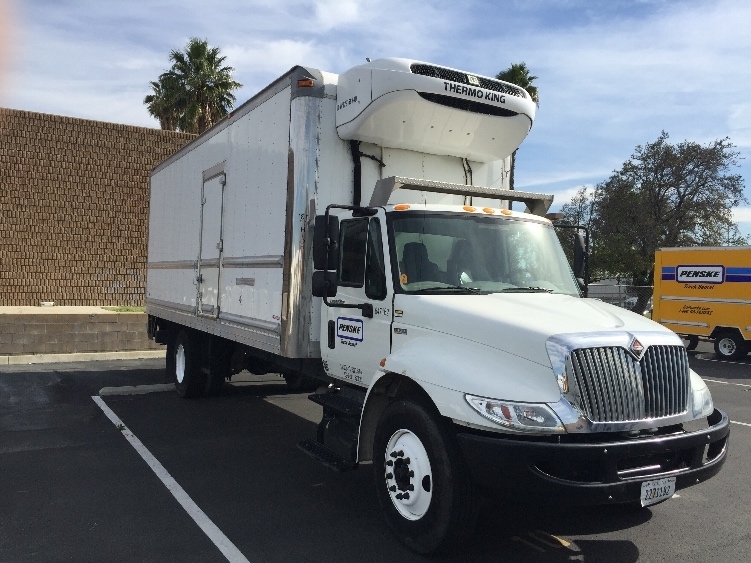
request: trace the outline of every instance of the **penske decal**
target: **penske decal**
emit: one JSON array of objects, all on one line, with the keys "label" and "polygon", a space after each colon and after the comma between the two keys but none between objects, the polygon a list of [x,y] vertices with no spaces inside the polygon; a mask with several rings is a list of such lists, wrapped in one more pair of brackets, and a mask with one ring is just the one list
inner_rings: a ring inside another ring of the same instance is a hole
[{"label": "penske decal", "polygon": [[343,317],[338,317],[336,322],[337,332],[337,337],[346,340],[361,342],[363,341],[364,328],[362,319],[358,319]]},{"label": "penske decal", "polygon": [[469,86],[452,82],[448,82],[444,81],[444,88],[446,92],[452,93],[487,101],[505,104],[505,95],[497,92]]},{"label": "penske decal", "polygon": [[724,282],[725,274],[725,270],[723,266],[719,265],[680,265],[676,267],[676,281],[679,283],[714,283],[719,284]]}]

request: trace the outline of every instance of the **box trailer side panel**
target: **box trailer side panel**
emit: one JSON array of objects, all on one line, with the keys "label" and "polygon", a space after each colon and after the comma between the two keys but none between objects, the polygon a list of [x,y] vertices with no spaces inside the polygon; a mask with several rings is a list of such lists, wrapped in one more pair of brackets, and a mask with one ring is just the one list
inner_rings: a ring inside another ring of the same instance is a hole
[{"label": "box trailer side panel", "polygon": [[[289,132],[290,88],[288,87],[227,127],[227,151],[224,169],[226,180],[223,205],[221,283],[219,319],[241,326],[277,332],[281,321],[284,241],[286,216],[287,163],[289,148]],[[215,246],[221,241],[212,239],[211,243]]]},{"label": "box trailer side panel", "polygon": [[751,247],[697,247],[693,248],[668,248],[657,250],[655,259],[654,319],[679,334],[689,337],[705,337],[715,340],[715,348],[718,355],[736,358],[748,352],[751,341]]},{"label": "box trailer side panel", "polygon": [[243,106],[211,134],[190,145],[157,168],[152,177],[147,303],[151,315],[275,353],[281,353],[284,297],[285,249],[288,231],[288,191],[295,186],[288,181],[290,164],[290,81],[303,70],[298,68],[272,86],[274,91],[261,94]]}]

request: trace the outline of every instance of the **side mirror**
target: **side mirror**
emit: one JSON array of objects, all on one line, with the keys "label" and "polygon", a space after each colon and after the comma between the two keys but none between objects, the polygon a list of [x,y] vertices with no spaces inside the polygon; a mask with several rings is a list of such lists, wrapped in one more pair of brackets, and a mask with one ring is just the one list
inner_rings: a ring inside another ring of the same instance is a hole
[{"label": "side mirror", "polygon": [[576,233],[574,236],[574,259],[573,268],[575,277],[578,278],[585,279],[586,261],[586,240],[584,235],[580,233]]},{"label": "side mirror", "polygon": [[585,298],[588,293],[588,283],[589,279],[588,270],[588,243],[587,236],[578,232],[574,236],[574,261],[573,265],[574,275]]},{"label": "side mirror", "polygon": [[337,270],[338,266],[338,257],[339,221],[337,217],[329,215],[327,223],[325,215],[319,215],[315,217],[314,227],[313,248],[313,260],[314,270]]},{"label": "side mirror", "polygon": [[319,270],[313,272],[312,283],[312,293],[314,297],[335,297],[337,293],[337,275],[336,271],[331,271]]}]

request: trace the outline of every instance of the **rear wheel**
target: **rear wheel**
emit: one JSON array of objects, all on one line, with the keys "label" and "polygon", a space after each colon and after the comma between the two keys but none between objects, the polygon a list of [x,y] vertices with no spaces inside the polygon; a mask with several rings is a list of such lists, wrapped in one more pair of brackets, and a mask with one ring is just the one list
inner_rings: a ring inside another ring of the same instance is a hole
[{"label": "rear wheel", "polygon": [[166,348],[166,355],[164,379],[164,383],[174,383],[176,379],[175,362],[175,350],[176,340],[174,335],[170,335],[167,341]]},{"label": "rear wheel", "polygon": [[694,335],[688,335],[686,336],[687,344],[686,349],[689,351],[695,350],[698,346],[699,340],[698,336]]},{"label": "rear wheel", "polygon": [[206,379],[204,394],[207,396],[214,396],[220,394],[224,386],[225,381],[231,374],[232,352],[232,346],[225,340],[215,336],[211,344],[211,351],[209,373]]},{"label": "rear wheel", "polygon": [[745,356],[748,352],[747,344],[738,332],[726,331],[717,335],[715,339],[714,348],[716,355],[720,358],[727,360],[736,360]]},{"label": "rear wheel", "polygon": [[379,421],[374,440],[374,468],[377,496],[390,526],[402,542],[417,553],[430,553],[455,547],[471,535],[477,519],[477,493],[452,436],[446,431],[443,421],[419,404],[403,400],[392,403],[384,412]]},{"label": "rear wheel", "polygon": [[179,333],[175,342],[175,384],[177,392],[181,397],[188,398],[192,398],[199,397],[203,392],[205,382],[200,369],[200,349],[196,337],[190,332],[184,330]]}]

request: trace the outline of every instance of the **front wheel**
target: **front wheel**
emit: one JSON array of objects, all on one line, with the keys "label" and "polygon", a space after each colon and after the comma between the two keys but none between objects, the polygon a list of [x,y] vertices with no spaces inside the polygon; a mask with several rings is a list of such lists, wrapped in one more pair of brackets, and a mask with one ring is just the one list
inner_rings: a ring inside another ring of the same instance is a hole
[{"label": "front wheel", "polygon": [[471,536],[477,517],[477,492],[453,438],[447,431],[442,420],[432,415],[421,404],[402,400],[388,406],[379,421],[374,440],[374,466],[376,491],[381,506],[392,529],[402,542],[417,553],[430,553],[456,546]]},{"label": "front wheel", "polygon": [[727,360],[736,360],[745,356],[748,352],[745,341],[738,333],[728,331],[720,333],[716,338],[714,345],[715,353],[719,358]]}]

